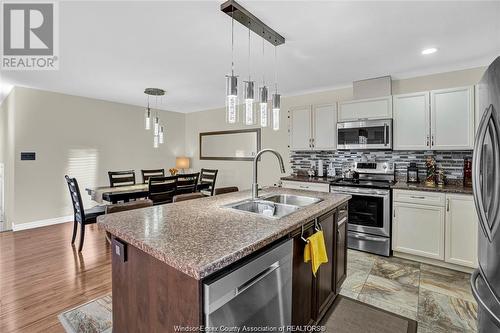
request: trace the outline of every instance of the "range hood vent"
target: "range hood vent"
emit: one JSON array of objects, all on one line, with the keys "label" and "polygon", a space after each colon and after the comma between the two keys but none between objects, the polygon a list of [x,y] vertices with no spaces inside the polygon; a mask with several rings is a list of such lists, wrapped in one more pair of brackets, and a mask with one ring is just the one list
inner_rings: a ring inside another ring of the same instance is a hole
[{"label": "range hood vent", "polygon": [[391,76],[385,76],[381,77],[355,81],[353,83],[353,99],[362,99],[379,97],[388,96],[392,94],[392,83]]}]

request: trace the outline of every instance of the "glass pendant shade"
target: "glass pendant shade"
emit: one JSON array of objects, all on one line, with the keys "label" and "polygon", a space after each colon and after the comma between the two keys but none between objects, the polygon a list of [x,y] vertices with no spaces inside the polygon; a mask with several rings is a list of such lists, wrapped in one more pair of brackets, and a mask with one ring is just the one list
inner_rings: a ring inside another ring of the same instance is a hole
[{"label": "glass pendant shade", "polygon": [[277,131],[280,127],[280,94],[276,93],[272,95],[272,111],[273,115],[272,119],[273,125],[273,130]]},{"label": "glass pendant shade", "polygon": [[160,136],[156,135],[154,137],[153,147],[156,148],[160,147],[159,146],[159,137]]},{"label": "glass pendant shade", "polygon": [[158,134],[159,139],[159,143],[162,144],[164,143],[164,126],[160,126],[159,135]]},{"label": "glass pendant shade", "polygon": [[159,132],[159,118],[160,117],[156,116],[154,122],[154,136],[158,136]]},{"label": "glass pendant shade", "polygon": [[237,76],[232,75],[228,75],[226,78],[226,122],[230,124],[234,124],[238,122],[238,107]]},{"label": "glass pendant shade", "polygon": [[151,111],[149,107],[145,109],[145,128],[146,130],[150,130],[151,128]]},{"label": "glass pendant shade", "polygon": [[260,115],[260,126],[263,127],[267,127],[268,125],[268,103],[267,99],[268,95],[268,91],[266,86],[263,86],[259,88],[259,95]]},{"label": "glass pendant shade", "polygon": [[248,125],[253,125],[257,122],[255,121],[254,100],[254,82],[252,81],[245,81],[244,99],[245,101],[245,124]]}]

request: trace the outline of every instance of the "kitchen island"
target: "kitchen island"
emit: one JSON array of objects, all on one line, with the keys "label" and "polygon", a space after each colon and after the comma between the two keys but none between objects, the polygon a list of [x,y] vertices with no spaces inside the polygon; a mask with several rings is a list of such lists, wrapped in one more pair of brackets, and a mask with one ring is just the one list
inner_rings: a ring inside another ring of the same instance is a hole
[{"label": "kitchen island", "polygon": [[[246,191],[101,216],[98,220],[99,226],[112,234],[113,330],[119,332],[173,332],[175,326],[198,327],[204,324],[203,282],[230,271],[249,258],[286,239],[293,241],[292,324],[304,325],[318,322],[332,303],[346,274],[346,264],[347,202],[351,196],[345,195],[277,188],[267,188],[260,193],[261,198],[271,194],[288,194],[320,198],[320,202],[312,204],[279,219],[270,218],[257,214],[235,210],[226,205],[250,198],[250,192]],[[311,235],[319,224],[323,229],[330,263],[322,265],[314,279],[309,264],[304,264],[302,256],[305,244],[301,238]]]}]

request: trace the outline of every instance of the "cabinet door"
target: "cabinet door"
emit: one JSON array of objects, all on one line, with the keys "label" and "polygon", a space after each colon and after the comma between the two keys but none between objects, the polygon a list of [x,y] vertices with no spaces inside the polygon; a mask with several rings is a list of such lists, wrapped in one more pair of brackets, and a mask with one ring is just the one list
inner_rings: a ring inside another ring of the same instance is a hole
[{"label": "cabinet door", "polygon": [[477,267],[478,235],[478,219],[472,195],[446,194],[446,214],[445,261],[456,264],[475,268]]},{"label": "cabinet door", "polygon": [[[300,232],[297,234],[292,235],[294,240],[293,247],[292,289],[292,325],[312,325],[315,321],[317,309],[316,306],[316,281],[312,273],[310,263],[304,263],[303,255],[305,243],[301,238]],[[314,225],[312,225],[304,230],[304,235],[305,239],[314,233]]]},{"label": "cabinet door", "polygon": [[335,213],[333,211],[318,218],[318,221],[322,228],[324,236],[326,249],[328,258],[328,262],[320,266],[317,273],[317,300],[318,312],[317,321],[319,321],[325,314],[334,298],[335,294],[334,257],[336,225]]},{"label": "cabinet door", "polygon": [[469,149],[473,149],[474,121],[474,92],[473,87],[458,88],[438,90],[431,91],[431,147],[435,150],[446,150]]},{"label": "cabinet door", "polygon": [[290,111],[289,139],[291,150],[310,150],[311,148],[312,129],[311,118],[311,108],[312,107],[308,106],[293,108]]},{"label": "cabinet door", "polygon": [[444,234],[445,216],[444,207],[438,206],[428,206],[405,203],[394,202],[393,207],[393,242],[392,249],[396,251],[442,260],[444,259]]},{"label": "cabinet door", "polygon": [[388,119],[392,118],[392,96],[351,101],[340,102],[339,105],[338,121],[349,121],[373,119]]},{"label": "cabinet door", "polygon": [[394,150],[425,150],[430,148],[430,125],[429,92],[416,93],[393,96],[393,124]]},{"label": "cabinet door", "polygon": [[336,250],[335,258],[336,292],[340,292],[341,287],[343,283],[347,276],[347,233],[348,231],[347,226],[348,226],[347,222],[348,218],[347,211],[347,205],[339,208],[337,218]]},{"label": "cabinet door", "polygon": [[315,150],[336,150],[336,136],[337,108],[336,104],[330,104],[326,105],[318,105],[313,107],[313,140],[312,145]]}]

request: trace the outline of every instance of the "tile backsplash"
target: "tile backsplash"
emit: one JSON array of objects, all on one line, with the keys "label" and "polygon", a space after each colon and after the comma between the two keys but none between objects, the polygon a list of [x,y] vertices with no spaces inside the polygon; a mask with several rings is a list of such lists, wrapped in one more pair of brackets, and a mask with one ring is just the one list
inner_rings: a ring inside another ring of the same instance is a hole
[{"label": "tile backsplash", "polygon": [[326,175],[326,169],[331,161],[339,174],[343,164],[351,162],[356,162],[361,161],[363,154],[369,162],[393,162],[395,167],[397,179],[405,180],[407,168],[410,162],[416,162],[419,169],[419,173],[420,179],[424,179],[426,174],[425,161],[428,156],[433,156],[436,161],[438,169],[443,169],[448,179],[463,179],[463,170],[464,158],[472,158],[472,150],[466,151],[290,151],[290,161],[294,174],[298,173],[302,170],[310,168],[313,161],[317,168],[317,161],[321,159],[324,163],[324,175]]}]

